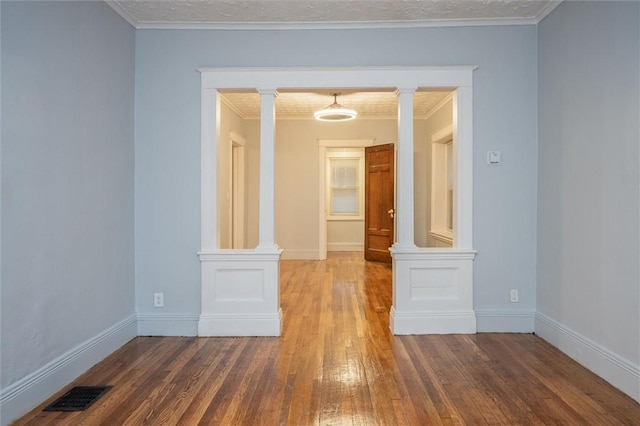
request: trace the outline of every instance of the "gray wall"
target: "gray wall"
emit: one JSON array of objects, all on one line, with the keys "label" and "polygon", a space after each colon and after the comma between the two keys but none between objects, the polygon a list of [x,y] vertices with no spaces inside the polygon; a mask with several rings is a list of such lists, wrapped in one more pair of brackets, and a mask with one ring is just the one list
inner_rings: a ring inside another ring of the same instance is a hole
[{"label": "gray wall", "polygon": [[[475,267],[475,306],[481,312],[480,329],[516,328],[521,331],[532,331],[535,302],[535,270],[537,139],[537,30],[535,26],[399,29],[378,30],[236,31],[141,30],[136,32],[136,276],[137,308],[140,313],[159,313],[152,307],[152,293],[160,288],[165,290],[165,308],[163,312],[197,316],[200,310],[200,271],[196,253],[200,247],[200,78],[197,67],[296,66],[479,65],[474,77],[474,201],[475,247],[478,251]],[[484,161],[487,150],[502,150],[503,164],[489,168]],[[520,288],[520,304],[509,304],[509,288]],[[492,315],[506,310],[516,313],[516,318]],[[314,49],[319,44],[333,46],[326,50]],[[316,224],[318,219],[315,212],[310,219]]]},{"label": "gray wall", "polygon": [[134,314],[134,163],[133,159],[135,31],[103,2],[2,2],[2,98],[2,184],[1,385],[3,389],[60,356]]},{"label": "gray wall", "polygon": [[[639,219],[639,139],[640,14],[638,2],[565,2],[539,25],[539,135],[537,311],[556,322],[562,330],[584,337],[620,359],[635,364],[636,372],[640,365]],[[558,335],[555,344],[603,376],[603,371],[588,359],[588,355]],[[637,383],[634,397],[640,401],[640,389]]]}]

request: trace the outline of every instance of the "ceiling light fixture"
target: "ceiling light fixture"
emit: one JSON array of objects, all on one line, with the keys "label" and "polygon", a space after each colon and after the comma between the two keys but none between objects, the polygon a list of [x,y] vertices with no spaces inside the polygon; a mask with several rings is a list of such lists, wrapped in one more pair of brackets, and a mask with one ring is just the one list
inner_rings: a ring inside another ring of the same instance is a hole
[{"label": "ceiling light fixture", "polygon": [[314,116],[316,120],[333,122],[354,120],[357,116],[357,112],[354,110],[346,108],[337,103],[337,93],[334,93],[334,103],[322,109],[315,112]]}]

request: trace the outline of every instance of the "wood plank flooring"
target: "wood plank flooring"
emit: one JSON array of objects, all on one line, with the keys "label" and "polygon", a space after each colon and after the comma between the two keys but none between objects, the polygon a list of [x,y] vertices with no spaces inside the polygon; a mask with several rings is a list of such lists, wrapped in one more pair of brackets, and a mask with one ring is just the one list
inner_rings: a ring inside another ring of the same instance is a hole
[{"label": "wood plank flooring", "polygon": [[[463,425],[640,425],[640,405],[532,334],[489,334],[434,336],[391,336],[388,326],[391,297],[391,276],[389,266],[361,261],[362,253],[333,253],[327,261],[281,261],[281,304],[285,316],[282,338],[205,338],[137,337],[14,424],[23,425]],[[113,389],[85,412],[41,412],[44,407],[73,385],[114,385]]]}]

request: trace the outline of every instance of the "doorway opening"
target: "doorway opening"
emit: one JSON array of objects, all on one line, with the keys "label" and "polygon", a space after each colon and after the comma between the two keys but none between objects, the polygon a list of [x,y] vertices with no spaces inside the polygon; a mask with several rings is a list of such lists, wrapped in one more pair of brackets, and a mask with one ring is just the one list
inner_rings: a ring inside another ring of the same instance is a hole
[{"label": "doorway opening", "polygon": [[[423,332],[475,332],[475,313],[472,310],[472,67],[391,69],[202,69],[202,312],[199,323],[199,335],[279,335],[282,316],[278,299],[278,267],[281,258],[286,258],[289,242],[318,238],[291,232],[276,236],[276,229],[286,228],[287,220],[296,215],[309,222],[315,216],[319,224],[318,208],[298,212],[291,204],[282,206],[290,212],[285,216],[285,227],[279,226],[282,216],[276,212],[281,206],[276,199],[282,195],[274,184],[282,177],[275,150],[282,146],[280,136],[276,145],[276,100],[277,93],[350,88],[354,91],[397,88],[395,174],[397,192],[392,212],[396,237],[393,247],[393,303],[389,325],[396,334],[421,334]],[[215,164],[220,139],[221,90],[252,90],[260,96],[259,127],[258,242],[254,249],[221,250],[217,204],[221,198],[215,189],[218,174]],[[452,209],[453,248],[425,251],[415,244],[414,210],[414,99],[421,87],[453,92],[454,130],[452,152],[456,178],[449,207]],[[303,161],[294,162],[292,181],[301,188],[303,178],[321,162],[317,157],[314,161],[316,166],[306,167]],[[299,152],[305,145],[300,140],[301,133],[292,139],[292,152]],[[302,191],[298,198],[305,200],[321,187],[317,182],[315,191]],[[447,305],[438,302],[446,292]],[[296,194],[286,193],[290,200],[296,200]],[[432,285],[432,278],[438,281],[437,286]]]}]

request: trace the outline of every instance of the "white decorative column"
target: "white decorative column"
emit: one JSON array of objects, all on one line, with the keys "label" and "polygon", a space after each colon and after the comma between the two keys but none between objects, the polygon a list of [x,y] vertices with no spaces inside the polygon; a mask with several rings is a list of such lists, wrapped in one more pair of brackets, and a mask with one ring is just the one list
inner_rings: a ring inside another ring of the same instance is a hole
[{"label": "white decorative column", "polygon": [[[414,200],[413,100],[414,89],[399,89],[398,147],[396,192],[397,202],[397,239],[391,250],[393,261],[393,303],[390,314],[390,328],[394,334],[431,334],[476,333],[476,319],[473,307],[473,261],[475,254],[471,248],[472,169],[471,130],[471,88],[458,88],[458,96],[454,97],[454,135],[456,158],[454,166],[458,171],[456,183],[454,206],[454,240],[455,244],[453,249],[418,248],[414,242]],[[463,114],[466,121],[461,121]],[[464,171],[460,170],[462,164]]]},{"label": "white decorative column", "polygon": [[220,137],[219,133],[220,111],[220,93],[214,89],[203,89],[201,95],[201,110],[214,119],[201,120],[201,251],[210,251],[219,247],[218,214],[217,185],[215,184],[217,179],[217,150]]},{"label": "white decorative column", "polygon": [[275,98],[277,94],[276,89],[259,89],[261,108],[260,135],[260,173],[259,196],[259,242],[256,250],[263,251],[273,251],[278,249],[275,240]]},{"label": "white decorative column", "polygon": [[[260,90],[261,107],[259,213],[259,244],[254,250],[221,250],[216,240],[218,233],[207,216],[203,220],[203,229],[210,233],[202,242],[203,248],[199,255],[202,267],[202,309],[198,325],[198,336],[279,336],[281,332],[282,313],[279,304],[279,262],[281,251],[275,242],[275,103],[276,89]],[[213,196],[213,208],[203,202],[203,214],[216,216],[214,173],[203,169],[203,196]],[[215,148],[204,148],[209,141],[204,139],[211,137],[217,142],[216,131],[203,124],[203,167],[216,167]],[[218,112],[219,99],[212,102],[204,98],[212,94],[207,90],[203,90],[203,120],[205,115]],[[216,120],[215,130],[219,128],[219,120]],[[204,179],[212,179],[213,185]]]},{"label": "white decorative column", "polygon": [[472,92],[471,87],[458,87],[453,98],[454,111],[453,136],[456,142],[454,146],[455,166],[455,174],[457,178],[456,190],[458,195],[454,200],[454,247],[461,249],[473,250],[473,216],[467,213],[472,211],[473,205],[473,150],[471,145],[473,124],[472,120],[473,110]]},{"label": "white decorative column", "polygon": [[413,124],[414,119],[413,108],[413,101],[416,88],[399,88],[397,92],[399,98],[398,107],[398,135],[396,169],[396,200],[397,206],[395,218],[396,230],[396,242],[393,246],[399,249],[411,249],[416,247],[414,241],[414,158]]}]

